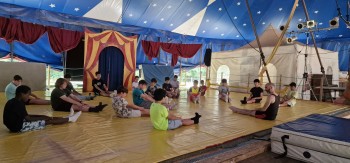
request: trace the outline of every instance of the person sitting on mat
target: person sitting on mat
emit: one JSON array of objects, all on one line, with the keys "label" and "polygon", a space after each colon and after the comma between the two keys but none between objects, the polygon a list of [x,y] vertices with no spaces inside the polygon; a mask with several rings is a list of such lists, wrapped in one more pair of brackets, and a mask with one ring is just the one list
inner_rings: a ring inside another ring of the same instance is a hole
[{"label": "person sitting on mat", "polygon": [[198,86],[198,80],[194,80],[193,82],[193,86],[189,89],[188,94],[190,101],[194,103],[199,103],[200,96],[199,92],[200,94],[200,88]]},{"label": "person sitting on mat", "polygon": [[204,80],[202,80],[200,81],[200,85],[201,85],[199,89],[200,91],[200,95],[203,96],[205,95],[207,88],[208,87],[204,84]]},{"label": "person sitting on mat", "polygon": [[291,107],[295,106],[297,97],[298,96],[298,92],[296,90],[296,83],[294,82],[290,83],[289,86],[290,90],[288,92],[282,99],[280,102],[280,107],[284,107],[286,106]]},{"label": "person sitting on mat", "polygon": [[74,113],[74,111],[68,116],[64,118],[58,117],[50,117],[43,115],[32,115],[28,114],[26,108],[25,104],[28,100],[30,95],[31,95],[31,91],[30,87],[23,85],[17,87],[15,94],[15,98],[10,99],[5,105],[3,115],[3,122],[6,127],[12,132],[24,132],[28,131],[44,129],[46,125],[50,125],[50,124],[54,125],[63,124],[70,122],[74,122],[78,119],[81,114],[81,112]]},{"label": "person sitting on mat", "polygon": [[135,78],[133,82],[132,83],[132,89],[138,88],[139,83],[138,85],[139,77],[137,76],[135,76]]},{"label": "person sitting on mat", "polygon": [[220,86],[218,87],[219,95],[219,99],[220,99],[226,102],[230,102],[232,100],[229,97],[230,92],[229,88],[227,84],[227,80],[226,79],[222,79],[221,82]]},{"label": "person sitting on mat", "polygon": [[[133,96],[133,103],[138,106],[146,109],[150,109],[151,104],[156,101],[150,96],[148,95],[143,91],[147,88],[147,82],[145,80],[141,80],[140,79],[138,88],[136,88],[134,89],[132,94]],[[164,101],[163,105],[170,110],[174,108],[176,105],[176,103],[172,104],[168,104],[171,102],[166,102]]]},{"label": "person sitting on mat", "polygon": [[170,83],[174,91],[174,95],[173,98],[179,98],[180,93],[179,86],[178,76],[176,75],[175,74],[173,80],[170,81]]},{"label": "person sitting on mat", "polygon": [[64,77],[67,81],[68,83],[66,89],[72,93],[74,95],[81,100],[88,100],[86,101],[93,100],[94,98],[94,96],[85,96],[75,90],[71,82],[70,83],[71,79],[71,75],[69,74],[65,74]]},{"label": "person sitting on mat", "polygon": [[151,82],[146,91],[146,94],[152,97],[153,99],[154,95],[154,91],[158,88],[157,87],[156,85],[157,81],[154,77],[153,79],[152,77]]},{"label": "person sitting on mat", "polygon": [[[18,75],[16,75],[13,77],[13,81],[6,86],[5,91],[5,95],[8,101],[15,97],[16,88],[21,85],[22,81],[22,77]],[[29,98],[27,99],[29,100],[24,103],[27,105],[50,105],[51,102],[49,100],[45,100],[40,98],[34,94],[32,93],[31,93]]]},{"label": "person sitting on mat", "polygon": [[99,95],[107,97],[109,97],[111,93],[108,90],[108,88],[104,82],[101,78],[101,74],[98,70],[95,74],[96,76],[96,78],[92,80],[93,92],[94,90],[95,95]]},{"label": "person sitting on mat", "polygon": [[166,90],[167,94],[167,97],[171,98],[175,97],[177,93],[175,92],[174,91],[174,90],[171,84],[170,83],[170,79],[169,77],[165,77],[165,81],[163,85],[163,89]]},{"label": "person sitting on mat", "polygon": [[124,118],[129,118],[145,116],[149,116],[149,110],[142,107],[140,107],[131,103],[130,105],[125,98],[127,96],[128,90],[128,89],[122,86],[117,89],[117,95],[112,98],[112,105],[117,117]]},{"label": "person sitting on mat", "polygon": [[260,82],[259,79],[255,79],[254,82],[254,86],[255,87],[251,88],[250,93],[250,97],[247,99],[245,96],[244,99],[240,101],[242,102],[240,103],[244,104],[258,103],[262,100],[263,94],[263,90],[260,86]]},{"label": "person sitting on mat", "polygon": [[162,105],[164,98],[165,100],[166,95],[166,91],[162,89],[157,89],[155,92],[155,98],[156,102],[152,103],[150,111],[150,115],[151,121],[155,129],[160,130],[172,130],[180,127],[181,126],[187,126],[189,125],[198,124],[201,117],[201,115],[200,115],[196,112],[194,117],[190,119],[183,119],[180,117],[176,116],[169,112],[168,111],[164,105]]},{"label": "person sitting on mat", "polygon": [[276,117],[278,112],[279,106],[280,98],[276,92],[275,91],[275,85],[272,83],[267,83],[265,86],[265,91],[270,94],[267,98],[267,99],[263,107],[255,110],[248,110],[240,109],[234,106],[229,107],[233,112],[245,115],[248,115],[253,116],[260,119],[271,120],[275,120]]},{"label": "person sitting on mat", "polygon": [[94,107],[84,103],[69,91],[66,89],[68,81],[64,78],[60,78],[56,80],[55,87],[51,94],[51,102],[52,108],[56,111],[64,111],[69,112],[72,107],[74,111],[94,112],[99,112],[103,110],[107,105],[107,104],[102,105],[101,101],[98,106]]}]

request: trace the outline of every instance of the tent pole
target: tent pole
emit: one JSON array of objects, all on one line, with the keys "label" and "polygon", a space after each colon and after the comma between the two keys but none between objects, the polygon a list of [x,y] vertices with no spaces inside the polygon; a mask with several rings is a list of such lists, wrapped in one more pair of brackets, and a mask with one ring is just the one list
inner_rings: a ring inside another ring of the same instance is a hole
[{"label": "tent pole", "polygon": [[202,73],[201,74],[202,62],[203,49],[203,45],[201,48],[200,55],[200,74],[199,83],[201,81]]},{"label": "tent pole", "polygon": [[297,5],[299,1],[300,0],[295,0],[295,1],[290,14],[286,24],[285,23],[285,28],[283,29],[281,34],[276,45],[271,53],[271,54],[267,60],[267,64],[270,63],[277,51],[279,47],[282,42],[282,40],[284,36],[285,35],[291,21],[294,15],[294,13],[296,9]]},{"label": "tent pole", "polygon": [[[314,46],[318,59],[319,63],[321,67],[321,71],[324,76],[325,76],[325,71],[320,57],[317,45],[316,46],[316,42],[313,31],[312,30],[308,30],[309,34],[310,33]],[[307,21],[311,20],[310,19],[307,9],[306,5],[305,0],[302,0],[302,2],[306,18]]]},{"label": "tent pole", "polygon": [[[257,33],[254,21],[252,15],[248,1],[249,0],[245,0],[247,8],[249,14],[250,22],[251,22],[255,37],[256,37],[257,42],[259,49],[261,60],[263,62],[264,66],[266,66],[265,57],[263,52],[262,49],[258,34]],[[270,75],[269,74],[267,69],[266,68],[266,73],[269,83],[271,83]]]},{"label": "tent pole", "polygon": [[250,73],[248,73],[248,77],[247,86],[247,93],[249,93],[249,86],[250,82],[249,84],[250,78]]},{"label": "tent pole", "polygon": [[50,85],[51,73],[51,67],[52,66],[48,65],[48,84],[47,88],[50,89]]},{"label": "tent pole", "polygon": [[65,51],[63,52],[64,58],[63,60],[64,64],[63,62],[64,66],[63,68],[64,72],[64,76],[66,74],[66,70],[67,56],[67,51]]},{"label": "tent pole", "polygon": [[279,97],[281,95],[282,85],[282,74],[280,74],[279,87]]},{"label": "tent pole", "polygon": [[[158,66],[160,62],[160,49],[158,52]],[[158,42],[160,42],[160,37],[158,37]],[[159,48],[160,48],[160,47],[159,46]]]},{"label": "tent pole", "polygon": [[14,54],[13,56],[14,52],[13,54],[14,48],[13,42],[11,42],[10,45],[10,56],[11,62],[13,62],[13,58]]},{"label": "tent pole", "polygon": [[[182,81],[181,75],[182,73],[182,62],[181,58],[179,58],[180,62],[180,69],[179,76]],[[181,82],[180,83],[181,85]]]}]

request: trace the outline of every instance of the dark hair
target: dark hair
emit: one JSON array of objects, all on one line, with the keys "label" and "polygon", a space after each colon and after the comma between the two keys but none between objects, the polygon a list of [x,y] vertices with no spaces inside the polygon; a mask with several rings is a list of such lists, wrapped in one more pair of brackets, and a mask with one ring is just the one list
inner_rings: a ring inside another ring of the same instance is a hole
[{"label": "dark hair", "polygon": [[121,86],[117,88],[117,94],[124,93],[128,93],[128,89],[126,87],[122,86]]},{"label": "dark hair", "polygon": [[13,78],[13,80],[17,81],[22,80],[22,77],[18,75],[15,75]]},{"label": "dark hair", "polygon": [[154,100],[157,101],[161,101],[166,95],[166,91],[162,89],[156,89],[154,93]]},{"label": "dark hair", "polygon": [[102,72],[99,71],[95,72],[95,75],[102,74],[100,73]]},{"label": "dark hair", "polygon": [[202,80],[199,82],[204,84],[204,80]]},{"label": "dark hair", "polygon": [[140,85],[147,85],[147,82],[145,80],[141,80],[137,83]]},{"label": "dark hair", "polygon": [[227,83],[227,79],[223,79],[222,78],[221,83]]},{"label": "dark hair", "polygon": [[174,78],[178,78],[178,76],[176,75],[174,75]]},{"label": "dark hair", "polygon": [[65,73],[64,78],[71,78],[71,75],[70,74],[66,74]]},{"label": "dark hair", "polygon": [[157,83],[157,81],[154,77],[153,79],[152,77],[151,82]]},{"label": "dark hair", "polygon": [[16,97],[20,96],[22,94],[26,94],[30,92],[31,91],[30,87],[29,87],[25,85],[21,85],[17,87],[16,90]]},{"label": "dark hair", "polygon": [[198,80],[196,80],[192,81],[196,84],[198,84]]},{"label": "dark hair", "polygon": [[260,80],[259,79],[255,79],[254,82],[255,83],[260,83]]},{"label": "dark hair", "polygon": [[165,77],[165,81],[166,81],[171,79],[169,77]]},{"label": "dark hair", "polygon": [[289,85],[290,87],[294,87],[292,86],[296,87],[296,83],[295,82],[291,82]]},{"label": "dark hair", "polygon": [[67,82],[67,80],[63,78],[60,78],[56,80],[55,84],[55,88],[58,88],[66,82]]},{"label": "dark hair", "polygon": [[139,78],[139,76],[135,76],[135,78]]}]

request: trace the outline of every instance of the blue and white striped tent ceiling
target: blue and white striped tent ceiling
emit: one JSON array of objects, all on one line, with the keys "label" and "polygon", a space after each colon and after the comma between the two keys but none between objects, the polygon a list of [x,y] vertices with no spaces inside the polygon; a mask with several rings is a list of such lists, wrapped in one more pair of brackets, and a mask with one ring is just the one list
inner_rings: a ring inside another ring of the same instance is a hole
[{"label": "blue and white striped tent ceiling", "polygon": [[[173,32],[185,35],[197,36],[206,38],[225,39],[233,39],[238,40],[244,37],[248,40],[254,40],[254,37],[248,15],[245,0],[102,0],[4,0],[0,0],[0,2],[10,4],[57,13],[118,23],[125,25],[135,26]],[[294,0],[249,0],[249,2],[259,34],[261,34],[270,24],[277,28],[286,22],[294,2]],[[305,0],[308,8],[311,19],[315,20],[319,28],[324,28],[329,26],[329,20],[338,15],[337,8],[335,0]],[[316,32],[317,39],[342,38],[349,38],[350,34],[349,30],[344,23],[340,23],[340,27],[336,30]],[[305,21],[305,15],[300,1],[292,22],[290,30],[296,30],[297,23]],[[347,0],[338,0],[342,12],[345,17],[347,5]]]}]

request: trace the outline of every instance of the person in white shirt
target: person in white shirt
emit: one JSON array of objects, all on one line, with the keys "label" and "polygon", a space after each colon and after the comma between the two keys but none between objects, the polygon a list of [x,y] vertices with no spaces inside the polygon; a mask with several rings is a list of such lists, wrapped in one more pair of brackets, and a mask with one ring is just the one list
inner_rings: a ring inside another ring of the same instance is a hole
[{"label": "person in white shirt", "polygon": [[173,98],[179,98],[180,93],[179,86],[178,76],[176,75],[175,74],[173,80],[170,81],[170,83],[174,91],[174,95]]},{"label": "person in white shirt", "polygon": [[132,89],[138,88],[139,83],[138,85],[139,77],[137,76],[135,76],[135,78],[133,82],[132,83]]}]

